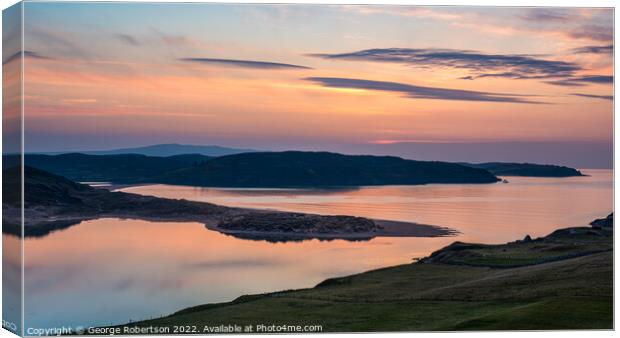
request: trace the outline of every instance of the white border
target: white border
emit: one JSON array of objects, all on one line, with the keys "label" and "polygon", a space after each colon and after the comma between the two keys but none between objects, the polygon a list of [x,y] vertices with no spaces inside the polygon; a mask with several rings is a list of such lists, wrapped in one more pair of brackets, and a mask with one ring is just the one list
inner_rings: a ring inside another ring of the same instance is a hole
[{"label": "white border", "polygon": [[[240,0],[234,1],[223,0],[219,1],[203,1],[207,3],[280,3],[305,4],[346,4],[399,5],[454,6],[469,6],[520,7],[536,6],[541,7],[606,7],[615,8],[617,2],[608,0],[565,0],[561,1],[555,0],[450,0],[427,0],[423,1],[409,0],[307,0],[268,1],[262,0]],[[489,337],[520,337],[526,335],[530,337],[583,337],[585,333],[590,337],[606,337],[615,335],[614,331],[562,331],[545,331],[543,332],[469,332],[447,333],[380,333],[376,336],[421,336],[444,337],[448,335],[458,335],[462,337],[478,337],[482,335]],[[620,123],[615,117],[617,110],[614,100],[614,169],[618,165],[617,149],[616,145],[615,130],[618,130]],[[367,334],[321,334],[320,337],[360,337]],[[150,0],[152,1],[137,0],[133,2],[167,2],[176,3],[191,2],[195,3],[199,1]],[[614,209],[616,210],[618,205],[617,192],[615,188],[615,183],[618,178],[618,173],[614,170]],[[614,264],[614,288],[618,286],[616,274],[619,270],[620,264],[616,258]],[[18,2],[14,0],[0,0],[0,6],[4,9]],[[617,19],[614,17],[614,45],[618,47],[617,40]],[[24,143],[23,99],[22,102],[22,148]],[[7,331],[0,329],[0,337],[14,336]],[[619,309],[620,300],[614,296],[614,308]],[[618,64],[618,56],[617,53],[614,57],[614,64]],[[24,0],[28,2],[53,2],[49,1]],[[105,2],[128,2],[120,0],[110,0]],[[619,240],[616,236],[614,245],[618,247]],[[614,97],[618,97],[616,88],[614,88]],[[22,279],[22,304],[23,306],[23,277]],[[64,2],[81,2],[73,0],[64,0]],[[155,337],[180,337],[178,336],[151,336]],[[22,95],[24,91],[24,85],[22,80]],[[23,6],[22,8],[22,26],[23,24]],[[3,100],[0,95],[0,107]],[[22,244],[22,261],[24,256]],[[0,137],[0,148],[3,142]],[[246,337],[259,335],[243,335]],[[23,43],[23,28],[22,30],[22,45]],[[24,324],[22,315],[22,330]],[[23,81],[23,65],[22,67],[22,79]],[[22,263],[22,277],[23,275],[23,261]],[[0,131],[2,122],[0,118]],[[22,305],[22,313],[25,311]],[[614,328],[616,322],[614,317]],[[236,337],[239,335],[230,335]]]}]

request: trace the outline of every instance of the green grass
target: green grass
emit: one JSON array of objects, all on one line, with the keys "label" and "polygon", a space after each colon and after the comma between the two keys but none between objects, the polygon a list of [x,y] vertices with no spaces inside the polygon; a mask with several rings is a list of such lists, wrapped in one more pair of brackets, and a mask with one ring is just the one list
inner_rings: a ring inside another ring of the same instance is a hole
[{"label": "green grass", "polygon": [[544,328],[552,323],[554,329],[610,329],[613,321],[613,304],[609,297],[582,297],[578,298],[566,298],[548,299],[519,306],[503,311],[498,311],[487,316],[483,316],[470,320],[465,321],[447,329],[452,330],[478,330],[482,329],[495,330],[509,330],[513,329],[526,330],[534,330]]},{"label": "green grass", "polygon": [[[601,230],[594,234],[579,230],[571,233],[555,233],[543,239],[525,243],[512,243],[501,246],[474,246],[469,249],[452,250],[448,247],[423,262],[381,269],[360,274],[327,280],[315,288],[241,297],[233,302],[207,305],[189,308],[167,317],[131,324],[142,326],[195,325],[199,327],[234,324],[239,325],[274,324],[299,325],[322,325],[324,331],[334,332],[468,330],[608,329],[613,327],[613,295],[612,242],[612,232]],[[472,262],[479,264],[490,262],[489,266],[463,265]],[[505,266],[525,265],[517,268],[497,268],[496,265]],[[608,251],[593,253],[592,247]],[[553,261],[534,264],[549,259]]]},{"label": "green grass", "polygon": [[518,241],[500,245],[472,245],[463,243],[459,245],[455,244],[439,251],[431,257],[433,261],[454,264],[461,264],[479,266],[504,267],[513,267],[537,264],[579,256],[613,249],[613,242],[608,238],[611,234],[610,230],[595,229],[583,227],[581,228],[561,229],[546,237],[526,242]]}]

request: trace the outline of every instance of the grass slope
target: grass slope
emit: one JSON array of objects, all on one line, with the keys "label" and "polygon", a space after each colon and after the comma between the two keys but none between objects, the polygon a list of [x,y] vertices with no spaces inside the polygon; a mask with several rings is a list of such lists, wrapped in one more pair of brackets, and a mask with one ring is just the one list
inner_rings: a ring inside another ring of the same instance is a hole
[{"label": "grass slope", "polygon": [[180,311],[167,317],[130,324],[140,326],[196,325],[200,331],[204,325],[215,326],[223,324],[252,325],[260,324],[323,325],[323,330],[332,332],[353,331],[501,330],[582,329],[611,329],[613,325],[613,272],[612,268],[613,244],[612,229],[594,229],[585,227],[559,230],[548,236],[530,241],[519,241],[502,245],[451,245],[416,263],[381,269],[351,276],[326,280],[314,288],[240,297],[233,302],[198,306]]}]

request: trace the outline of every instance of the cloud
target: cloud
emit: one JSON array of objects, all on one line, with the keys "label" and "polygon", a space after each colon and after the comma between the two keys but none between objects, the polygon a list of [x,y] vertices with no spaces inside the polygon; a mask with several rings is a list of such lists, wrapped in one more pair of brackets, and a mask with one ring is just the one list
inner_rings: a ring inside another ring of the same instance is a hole
[{"label": "cloud", "polygon": [[[385,49],[370,49],[338,54],[319,53],[309,55],[326,59],[358,61],[397,63],[419,67],[439,67],[470,70],[471,75],[460,77],[461,80],[473,80],[483,78],[530,79],[544,79],[546,83],[554,85],[575,87],[584,86],[590,83],[599,84],[613,84],[613,76],[597,75],[575,76],[576,72],[583,70],[581,66],[572,62],[544,59],[530,55],[518,54],[487,54],[466,50],[442,49],[433,48],[427,49],[395,48],[387,48]],[[587,46],[574,49],[572,53],[606,53],[613,52],[613,45],[605,45],[603,46]]]},{"label": "cloud", "polygon": [[576,54],[612,54],[613,52],[614,46],[612,45],[605,45],[603,46],[586,46],[572,49],[572,52]]},{"label": "cloud", "polygon": [[81,43],[80,40],[79,32],[75,31],[71,31],[59,30],[55,28],[32,26],[25,26],[24,30],[25,30],[24,34],[32,44],[42,47],[48,52],[69,59],[89,59],[93,58],[93,49]]},{"label": "cloud", "polygon": [[572,77],[560,80],[554,81],[547,81],[546,83],[554,85],[565,86],[571,86],[573,87],[584,86],[588,84],[613,84],[614,78],[613,76],[603,75],[585,75],[587,76],[576,77]]},{"label": "cloud", "polygon": [[260,61],[246,60],[222,59],[214,58],[182,58],[178,60],[189,62],[212,64],[219,64],[229,66],[246,68],[261,69],[312,69],[309,67],[291,64],[271,62]]},{"label": "cloud", "polygon": [[116,34],[115,37],[119,40],[129,45],[134,46],[138,46],[141,44],[140,43],[137,39],[130,35],[126,34]]},{"label": "cloud", "polygon": [[605,84],[612,84],[614,80],[614,76],[600,75],[587,75],[589,76],[584,76],[571,79],[573,80],[571,81],[584,82],[592,83]]},{"label": "cloud", "polygon": [[[23,53],[24,58],[42,59],[47,60],[52,59],[49,57],[45,56],[33,51],[24,50]],[[20,51],[10,56],[5,60],[3,60],[3,64],[6,64],[14,60],[21,58],[22,54],[22,52]]]},{"label": "cloud", "polygon": [[483,77],[503,77],[520,79],[564,77],[573,75],[575,71],[582,70],[580,66],[572,62],[543,59],[529,55],[517,54],[486,54],[474,51],[449,49],[438,49],[387,48],[383,49],[371,49],[339,54],[310,54],[314,56],[329,59],[399,63],[421,67],[445,67],[468,70],[472,72],[471,79]]},{"label": "cloud", "polygon": [[444,22],[460,31],[464,29],[473,30],[487,34],[499,35],[522,36],[527,38],[548,36],[554,39],[561,37],[573,40],[580,39],[595,41],[613,41],[613,9],[607,8],[590,8],[586,9],[568,8],[563,9],[553,8],[524,8],[520,10],[515,8],[496,8],[492,9],[479,8],[461,9],[457,12],[454,8],[446,7],[397,6],[356,6],[340,6],[345,10],[367,15],[383,14],[407,17],[412,17],[423,20],[434,20]]},{"label": "cloud", "polygon": [[525,13],[518,16],[520,18],[527,21],[542,22],[565,22],[570,20],[575,17],[566,11],[548,8],[532,8]]},{"label": "cloud", "polygon": [[597,41],[609,42],[613,41],[613,28],[605,26],[596,25],[592,24],[593,25],[584,25],[580,27],[569,32],[568,33],[569,36],[576,39],[587,39]]},{"label": "cloud", "polygon": [[557,80],[553,81],[545,81],[545,83],[558,86],[575,87],[580,87],[585,86],[587,85],[582,83],[576,82],[574,82],[570,80]]},{"label": "cloud", "polygon": [[162,44],[171,48],[171,50],[176,50],[180,48],[188,48],[192,50],[199,50],[212,49],[215,47],[201,41],[201,40],[188,36],[175,34],[171,34],[164,32],[152,27],[150,30],[155,35],[155,39],[162,43]]},{"label": "cloud", "polygon": [[178,35],[170,35],[159,32],[159,36],[162,42],[167,45],[172,47],[176,47],[190,45],[192,44],[190,39],[184,36]]},{"label": "cloud", "polygon": [[303,79],[314,82],[326,87],[360,89],[396,92],[401,93],[410,98],[434,99],[445,100],[470,101],[495,102],[541,104],[541,102],[530,101],[522,98],[522,95],[493,93],[464,90],[418,86],[394,82],[378,81],[360,79],[321,77],[311,77]]},{"label": "cloud", "polygon": [[570,95],[577,96],[591,98],[601,99],[608,100],[612,100],[613,102],[613,95],[597,95],[589,94],[577,93],[573,93]]}]

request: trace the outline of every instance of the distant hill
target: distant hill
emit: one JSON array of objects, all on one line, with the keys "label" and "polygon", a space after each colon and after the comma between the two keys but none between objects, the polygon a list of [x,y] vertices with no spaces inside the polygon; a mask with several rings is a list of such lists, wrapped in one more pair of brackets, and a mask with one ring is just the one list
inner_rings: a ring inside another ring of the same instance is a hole
[{"label": "distant hill", "polygon": [[[434,183],[489,183],[497,181],[497,176],[571,177],[583,175],[578,170],[562,166],[495,162],[475,164],[408,160],[391,156],[347,155],[325,152],[286,151],[282,152],[261,152],[245,153],[216,157],[211,157],[198,154],[186,154],[163,157],[134,154],[96,155],[75,153],[55,155],[45,155],[29,154],[25,156],[26,165],[44,170],[77,181],[103,181],[123,184],[150,183],[223,187],[309,187],[377,185],[410,185]],[[19,164],[19,155],[6,155],[3,162],[4,168]]]},{"label": "distant hill", "polygon": [[[26,165],[43,170],[77,181],[102,181],[120,183],[133,183],[140,182],[150,177],[161,175],[166,172],[199,165],[212,158],[198,154],[189,154],[164,157],[158,157],[133,154],[111,155],[93,155],[74,153],[57,155],[44,155],[26,154],[25,159]],[[19,164],[19,155],[4,156],[3,165],[6,168]]]},{"label": "distant hill", "polygon": [[172,184],[206,186],[233,187],[306,187],[329,186],[391,185],[410,185],[434,183],[492,183],[498,180],[494,175],[483,169],[473,168],[453,163],[406,160],[398,157],[386,156],[346,155],[324,152],[285,151],[287,152],[265,152],[237,154],[215,158],[200,165],[177,170],[152,178],[152,182]]},{"label": "distant hill", "polygon": [[256,150],[230,148],[213,145],[195,145],[173,144],[158,144],[149,146],[130,148],[125,148],[112,150],[98,151],[93,151],[81,152],[86,154],[99,155],[126,154],[138,154],[150,156],[164,156],[162,157],[186,154],[199,154],[207,156],[222,156],[248,152],[255,152]]},{"label": "distant hill", "polygon": [[461,164],[472,167],[485,169],[498,176],[517,176],[540,177],[561,177],[584,176],[579,170],[572,168],[563,166],[534,164],[530,163],[514,163],[493,162],[481,163],[476,164],[466,163]]}]

